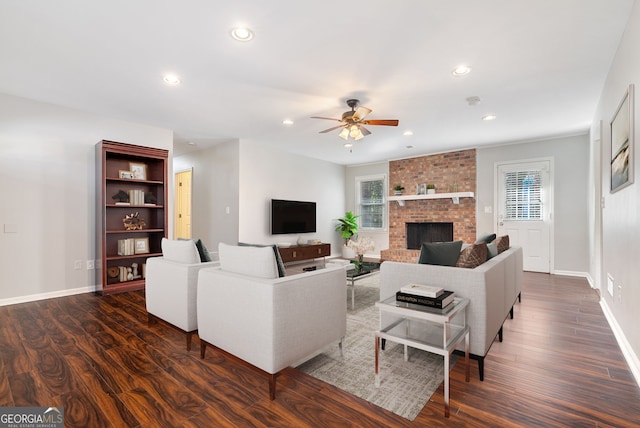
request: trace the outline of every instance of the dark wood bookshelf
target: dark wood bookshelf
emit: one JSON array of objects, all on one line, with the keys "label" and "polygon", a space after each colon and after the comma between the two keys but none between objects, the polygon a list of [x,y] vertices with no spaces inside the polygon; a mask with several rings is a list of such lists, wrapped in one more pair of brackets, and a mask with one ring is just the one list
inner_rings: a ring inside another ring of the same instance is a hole
[{"label": "dark wood bookshelf", "polygon": [[[103,295],[128,291],[144,289],[145,283],[144,273],[147,258],[161,255],[161,239],[167,236],[168,214],[166,207],[168,200],[167,188],[168,178],[168,150],[103,140],[96,145],[96,183],[97,205],[96,209],[97,225],[97,261],[96,270],[97,292]],[[119,240],[136,239],[146,242],[146,253],[118,255]],[[131,191],[138,191],[146,203],[117,204],[113,197],[121,191],[129,195]],[[136,263],[139,277],[129,280],[121,280],[120,276],[111,276],[108,271],[121,267],[130,268]],[[141,229],[127,230],[123,221],[125,216],[135,214],[146,223]],[[132,171],[132,163],[137,165],[145,172],[145,177],[122,178]],[[147,203],[146,198],[153,200],[153,204]]]}]

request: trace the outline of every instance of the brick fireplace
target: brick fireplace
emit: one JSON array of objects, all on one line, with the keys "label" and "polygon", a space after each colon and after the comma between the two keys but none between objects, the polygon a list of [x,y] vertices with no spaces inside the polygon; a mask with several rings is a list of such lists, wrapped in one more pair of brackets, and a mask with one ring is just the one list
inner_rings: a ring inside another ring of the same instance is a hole
[{"label": "brick fireplace", "polygon": [[[402,207],[395,201],[389,201],[389,249],[381,250],[381,259],[386,260],[416,263],[421,250],[407,248],[407,223],[453,223],[453,240],[461,240],[466,243],[473,243],[476,238],[476,207],[475,198],[460,198],[459,204],[454,204],[451,198],[443,199],[407,200]],[[415,195],[418,184],[435,184],[437,193],[446,193],[453,192],[456,186],[458,192],[476,192],[476,150],[466,150],[393,161],[389,165],[389,183],[391,188],[399,184],[405,188],[403,195]],[[393,195],[392,189],[388,195]]]}]

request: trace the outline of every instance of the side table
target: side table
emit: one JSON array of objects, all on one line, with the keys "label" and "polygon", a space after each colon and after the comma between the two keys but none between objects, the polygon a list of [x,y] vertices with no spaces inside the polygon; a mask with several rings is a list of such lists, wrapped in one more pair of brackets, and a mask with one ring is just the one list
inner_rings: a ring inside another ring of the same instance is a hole
[{"label": "side table", "polygon": [[465,354],[465,381],[469,383],[470,377],[469,350],[469,327],[466,322],[466,309],[469,303],[469,299],[463,298],[455,298],[453,303],[442,309],[438,309],[404,302],[399,302],[393,297],[375,303],[380,311],[400,316],[395,321],[375,332],[375,360],[376,386],[380,385],[379,363],[380,339],[390,340],[404,345],[404,359],[408,361],[408,346],[444,356],[444,416],[448,418],[450,413],[449,394],[449,383],[450,357],[455,348],[464,340]]}]

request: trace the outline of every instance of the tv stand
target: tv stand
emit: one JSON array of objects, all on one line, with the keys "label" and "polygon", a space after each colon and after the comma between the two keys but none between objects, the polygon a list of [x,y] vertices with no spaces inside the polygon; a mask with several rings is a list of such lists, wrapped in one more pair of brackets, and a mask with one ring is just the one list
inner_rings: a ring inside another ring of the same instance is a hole
[{"label": "tv stand", "polygon": [[318,244],[298,245],[287,247],[278,247],[283,262],[285,263],[298,261],[311,260],[318,258],[324,258],[331,255],[331,247],[329,243],[322,243]]}]

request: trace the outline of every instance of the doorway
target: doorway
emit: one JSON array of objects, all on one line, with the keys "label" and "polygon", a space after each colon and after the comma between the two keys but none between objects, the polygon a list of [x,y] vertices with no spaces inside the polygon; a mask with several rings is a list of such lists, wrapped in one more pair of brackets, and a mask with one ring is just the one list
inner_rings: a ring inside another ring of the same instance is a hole
[{"label": "doorway", "polygon": [[553,233],[553,182],[552,159],[543,159],[513,163],[497,163],[496,172],[496,218],[498,235],[509,235],[510,244],[523,247],[523,270],[528,271],[548,273],[553,272]]},{"label": "doorway", "polygon": [[175,224],[174,231],[175,239],[183,238],[188,239],[192,238],[191,221],[191,212],[192,206],[191,202],[192,198],[192,170],[186,170],[175,174]]}]

